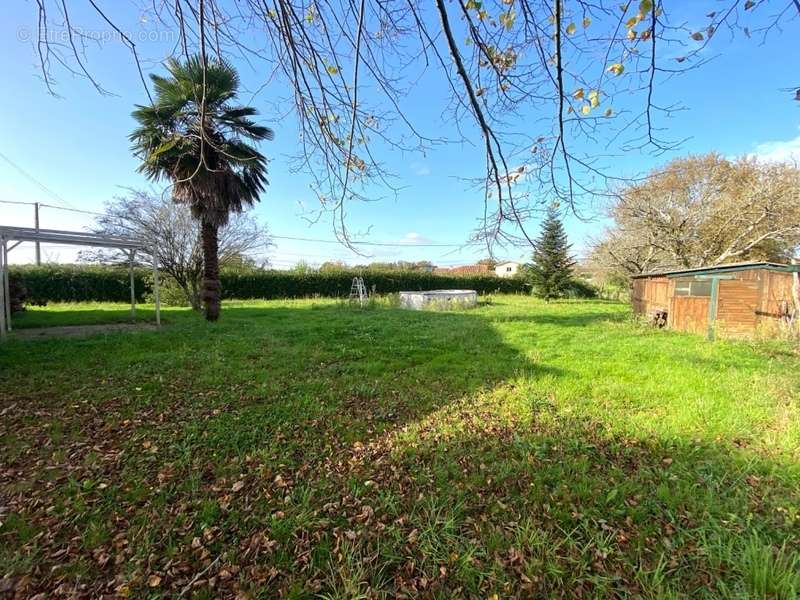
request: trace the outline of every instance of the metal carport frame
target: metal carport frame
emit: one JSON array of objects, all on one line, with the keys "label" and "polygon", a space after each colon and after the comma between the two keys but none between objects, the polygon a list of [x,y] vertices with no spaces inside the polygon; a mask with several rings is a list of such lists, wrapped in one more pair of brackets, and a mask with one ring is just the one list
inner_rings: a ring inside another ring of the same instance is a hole
[{"label": "metal carport frame", "polygon": [[[135,317],[135,297],[133,267],[136,250],[143,250],[147,249],[143,243],[134,239],[83,232],[0,226],[0,338],[4,338],[12,330],[8,254],[22,242],[37,242],[113,248],[128,251],[130,259],[129,266],[131,289],[131,315]],[[154,247],[151,250],[153,258],[154,291],[156,314],[156,325],[160,328],[160,307],[158,265],[158,248]]]}]

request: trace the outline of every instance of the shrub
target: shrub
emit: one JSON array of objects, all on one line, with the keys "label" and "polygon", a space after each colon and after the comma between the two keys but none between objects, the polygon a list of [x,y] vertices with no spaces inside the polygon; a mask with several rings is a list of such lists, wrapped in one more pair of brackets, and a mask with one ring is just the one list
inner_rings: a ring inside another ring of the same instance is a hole
[{"label": "shrub", "polygon": [[575,298],[588,299],[595,298],[599,295],[597,289],[587,281],[580,279],[573,279],[568,285],[566,291],[566,297],[571,298]]},{"label": "shrub", "polygon": [[[53,302],[72,302],[89,301],[126,302],[130,301],[130,286],[128,270],[124,267],[67,265],[44,265],[39,267],[35,266],[12,267],[11,273],[27,291],[29,302],[34,303]],[[142,301],[145,294],[144,270],[135,270],[134,275],[137,301]]]},{"label": "shrub", "polygon": [[26,310],[25,309],[25,304],[28,297],[27,290],[16,275],[9,275],[10,310],[12,314]]},{"label": "shrub", "polygon": [[615,283],[608,282],[598,287],[598,296],[603,299],[630,302],[630,288],[628,284],[619,285]]},{"label": "shrub", "polygon": [[[159,300],[162,306],[191,307],[190,302],[184,291],[178,284],[174,278],[164,273],[159,273]],[[144,277],[146,294],[144,296],[144,301],[151,304],[155,302],[155,297],[153,291],[153,277],[152,272],[147,272]]]}]

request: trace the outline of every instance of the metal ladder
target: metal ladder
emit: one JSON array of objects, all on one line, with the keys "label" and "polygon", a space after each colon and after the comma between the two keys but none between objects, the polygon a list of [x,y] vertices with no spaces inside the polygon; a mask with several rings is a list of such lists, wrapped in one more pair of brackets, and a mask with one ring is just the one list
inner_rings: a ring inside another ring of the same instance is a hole
[{"label": "metal ladder", "polygon": [[358,301],[360,306],[363,307],[368,297],[368,293],[362,277],[354,277],[352,283],[349,297],[349,301]]}]

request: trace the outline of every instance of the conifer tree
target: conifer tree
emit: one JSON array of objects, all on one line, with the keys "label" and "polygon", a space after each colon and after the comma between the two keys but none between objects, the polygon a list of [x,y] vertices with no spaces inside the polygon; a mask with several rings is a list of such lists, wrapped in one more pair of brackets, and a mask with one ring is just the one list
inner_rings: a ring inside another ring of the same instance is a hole
[{"label": "conifer tree", "polygon": [[535,295],[549,301],[550,299],[562,297],[567,293],[572,282],[572,271],[575,263],[569,253],[571,246],[568,242],[567,235],[554,207],[550,207],[542,224],[540,236],[535,242],[531,265],[528,270],[530,282]]}]

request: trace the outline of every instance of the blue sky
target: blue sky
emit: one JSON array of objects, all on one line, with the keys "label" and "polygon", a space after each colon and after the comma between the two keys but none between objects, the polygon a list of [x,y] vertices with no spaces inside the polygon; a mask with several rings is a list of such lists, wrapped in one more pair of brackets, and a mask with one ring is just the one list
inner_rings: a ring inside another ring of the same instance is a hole
[{"label": "blue sky", "polygon": [[[0,200],[62,204],[90,211],[102,210],[103,203],[128,187],[145,188],[150,186],[136,171],[137,162],[130,152],[127,137],[134,125],[130,116],[132,105],[146,100],[131,57],[118,41],[110,40],[89,51],[88,64],[94,76],[116,96],[100,96],[87,82],[60,71],[56,73],[58,98],[48,95],[37,70],[37,60],[31,38],[36,36],[35,2],[11,2],[0,25],[0,48],[7,85],[1,97],[0,150],[16,167],[0,157]],[[671,139],[689,138],[679,153],[719,152],[730,156],[752,153],[784,157],[794,150],[800,157],[800,106],[784,88],[798,85],[795,68],[800,57],[796,23],[789,23],[784,33],[774,33],[764,45],[757,39],[719,35],[707,56],[714,59],[701,69],[679,76],[659,87],[662,104],[678,101],[687,108],[663,123]],[[383,158],[397,176],[400,193],[369,204],[352,204],[348,212],[349,229],[377,241],[421,241],[445,244],[463,244],[482,213],[482,196],[458,178],[483,172],[483,157],[478,147],[462,144],[436,147],[425,155],[383,151]],[[311,226],[302,215],[317,206],[306,177],[288,172],[289,156],[296,146],[297,134],[293,119],[270,120],[270,89],[255,97],[253,103],[276,132],[276,140],[262,148],[271,159],[269,188],[254,212],[278,236],[333,239],[328,217]],[[408,110],[430,131],[454,132],[440,117],[445,96],[436,76],[423,77],[408,102]],[[300,260],[319,262],[327,258],[363,262],[344,247],[306,242],[279,241],[269,255],[274,265],[282,267]],[[373,260],[428,259],[442,265],[466,263],[484,255],[481,251],[434,248],[400,248],[375,251]],[[671,155],[656,157],[636,150],[614,159],[610,169],[624,175],[639,172],[665,162]],[[75,229],[89,225],[91,216],[43,208],[42,227]],[[566,226],[579,254],[587,238],[602,231],[602,219],[586,223],[567,217]],[[163,40],[139,42],[145,68],[157,70],[170,45]],[[31,208],[0,204],[0,224],[32,225]],[[150,24],[139,22],[139,14],[131,10],[121,16],[128,31],[150,30]],[[245,84],[253,90],[264,77],[240,64]],[[45,256],[55,260],[71,260],[75,252],[62,248],[45,249]],[[523,249],[498,249],[498,258],[521,259]],[[107,26],[88,14],[84,26],[107,32]],[[20,249],[11,256],[18,261],[30,260],[30,252]]]}]

